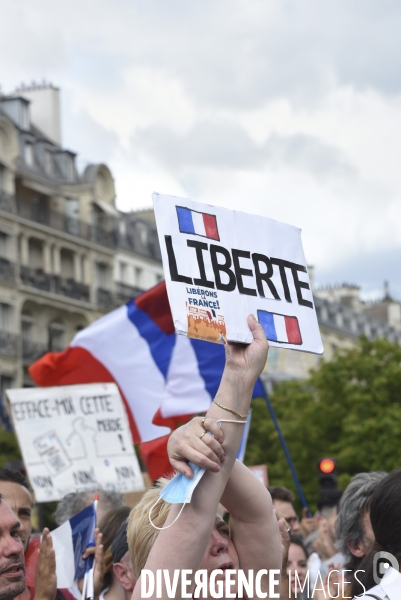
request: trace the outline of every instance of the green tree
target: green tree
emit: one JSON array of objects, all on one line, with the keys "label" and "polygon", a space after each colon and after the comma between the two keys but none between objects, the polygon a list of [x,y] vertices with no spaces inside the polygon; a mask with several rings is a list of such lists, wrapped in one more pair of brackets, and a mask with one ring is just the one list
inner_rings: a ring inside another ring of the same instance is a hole
[{"label": "green tree", "polygon": [[14,433],[9,431],[2,427],[0,427],[0,445],[1,449],[0,458],[0,468],[4,467],[8,463],[22,460],[18,442]]},{"label": "green tree", "polygon": [[[389,471],[401,465],[401,450],[398,445],[401,434],[401,347],[382,339],[371,342],[362,337],[357,347],[347,351],[338,351],[332,363],[324,363],[305,380],[284,382],[277,387],[271,399],[309,504],[315,509],[318,491],[317,474],[317,463],[320,457],[329,456],[335,458],[338,464],[340,487],[345,488],[353,474],[365,471],[378,470]],[[267,463],[270,485],[284,485],[296,492],[292,477],[264,400],[258,399],[253,402],[253,414],[246,456],[246,465]]]}]

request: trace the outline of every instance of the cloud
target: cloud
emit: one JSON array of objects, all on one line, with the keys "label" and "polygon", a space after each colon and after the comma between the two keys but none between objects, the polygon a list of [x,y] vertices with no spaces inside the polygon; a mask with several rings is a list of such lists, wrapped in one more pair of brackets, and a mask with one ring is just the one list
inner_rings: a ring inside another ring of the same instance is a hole
[{"label": "cloud", "polygon": [[333,267],[328,269],[322,267],[316,270],[316,280],[318,285],[323,285],[348,283],[360,285],[363,290],[363,297],[371,299],[378,299],[383,297],[384,293],[384,281],[389,282],[390,291],[390,295],[401,302],[401,283],[399,274],[401,261],[401,249],[394,248],[383,251],[377,251],[363,254],[363,256],[356,254],[352,256],[348,257],[346,261],[342,261]]},{"label": "cloud", "polygon": [[108,130],[90,116],[85,109],[80,108],[74,111],[71,95],[67,93],[62,97],[62,131],[63,145],[71,150],[75,150],[76,132],[79,131],[79,152],[77,158],[79,168],[82,170],[87,163],[110,163],[113,159],[119,147],[119,139],[115,132]]},{"label": "cloud", "polygon": [[63,4],[48,0],[2,0],[2,45],[12,74],[17,64],[23,70],[22,77],[40,76],[50,77],[61,71],[102,91],[108,86],[123,85],[125,68],[130,65],[164,72],[169,78],[181,80],[187,94],[199,105],[234,108],[244,110],[262,106],[273,99],[285,97],[304,106],[313,106],[337,85],[351,85],[360,90],[376,89],[385,94],[401,93],[400,53],[401,5],[397,0],[352,0],[289,2],[278,3],[273,0],[206,0],[199,2],[154,0],[129,2],[125,0],[72,0]]},{"label": "cloud", "polygon": [[[401,247],[401,172],[399,168],[401,113],[401,5],[399,0],[326,0],[287,1],[265,0],[207,0],[70,0],[61,4],[50,0],[1,0],[0,54],[4,57],[0,83],[4,92],[12,91],[16,85],[44,78],[61,87],[64,143],[82,159],[93,162],[106,161],[115,177],[119,206],[129,209],[149,204],[151,190],[180,195],[192,195],[195,199],[268,216],[302,227],[306,255],[326,281],[348,279],[370,285],[383,279],[382,274]],[[364,256],[376,265],[369,276]]]},{"label": "cloud", "polygon": [[293,167],[307,171],[319,177],[334,175],[339,176],[348,176],[354,174],[355,170],[340,150],[323,142],[315,137],[301,133],[285,136],[273,133],[261,144],[255,142],[243,127],[234,121],[222,120],[218,121],[198,121],[186,134],[178,135],[164,125],[157,124],[138,130],[133,139],[133,145],[137,150],[146,152],[168,167],[178,172],[182,171],[185,167],[210,167],[216,169],[252,169]]}]

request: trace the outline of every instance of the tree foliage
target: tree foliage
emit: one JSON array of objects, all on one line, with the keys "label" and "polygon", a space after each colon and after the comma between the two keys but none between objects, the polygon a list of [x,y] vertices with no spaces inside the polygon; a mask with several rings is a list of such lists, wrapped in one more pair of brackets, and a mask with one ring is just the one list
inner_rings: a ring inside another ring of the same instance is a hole
[{"label": "tree foliage", "polygon": [[18,442],[14,433],[5,429],[5,428],[0,427],[0,445],[1,449],[0,458],[0,468],[1,468],[8,464],[13,462],[22,460]]},{"label": "tree foliage", "polygon": [[[401,437],[401,347],[382,339],[371,342],[362,337],[355,349],[337,352],[332,362],[323,364],[304,381],[290,381],[279,384],[271,398],[278,419],[309,503],[314,509],[318,492],[317,465],[318,459],[327,456],[335,458],[338,464],[340,487],[344,489],[353,474],[365,471],[378,470],[389,471],[401,465],[401,450],[399,444]],[[296,491],[289,469],[264,400],[259,398],[253,402],[253,414],[246,456],[246,465],[267,463],[270,485],[283,485]]]}]

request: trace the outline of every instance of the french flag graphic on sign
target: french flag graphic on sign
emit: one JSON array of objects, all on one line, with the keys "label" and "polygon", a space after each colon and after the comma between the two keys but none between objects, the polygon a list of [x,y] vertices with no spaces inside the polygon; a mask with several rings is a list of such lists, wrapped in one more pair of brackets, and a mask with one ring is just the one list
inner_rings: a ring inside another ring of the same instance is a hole
[{"label": "french flag graphic on sign", "polygon": [[271,341],[272,341],[297,345],[302,345],[302,340],[299,325],[298,318],[294,316],[288,316],[269,312],[262,310],[257,310],[259,324],[260,323],[262,326],[266,334],[266,338]]},{"label": "french flag graphic on sign", "polygon": [[179,229],[181,233],[192,234],[204,237],[218,241],[220,240],[217,224],[216,216],[211,214],[203,213],[184,207],[176,206],[177,216],[178,217]]}]

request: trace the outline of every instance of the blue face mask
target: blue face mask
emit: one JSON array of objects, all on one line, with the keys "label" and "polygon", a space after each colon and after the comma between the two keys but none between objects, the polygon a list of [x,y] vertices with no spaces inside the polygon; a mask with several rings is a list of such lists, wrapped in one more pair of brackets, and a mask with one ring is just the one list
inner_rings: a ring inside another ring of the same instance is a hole
[{"label": "blue face mask", "polygon": [[169,503],[173,504],[190,503],[193,492],[205,472],[205,469],[189,462],[189,465],[192,469],[194,474],[191,480],[181,473],[176,475],[160,492],[160,498]]},{"label": "blue face mask", "polygon": [[[192,469],[194,474],[192,480],[182,474],[178,474],[161,490],[159,498],[151,508],[149,512],[149,520],[153,527],[160,530],[166,529],[173,525],[178,519],[185,505],[191,502],[192,494],[205,472],[205,469],[189,462],[189,465]],[[171,504],[182,504],[182,508],[173,523],[165,527],[158,527],[152,522],[151,515],[152,510],[160,499],[162,499]]]}]

